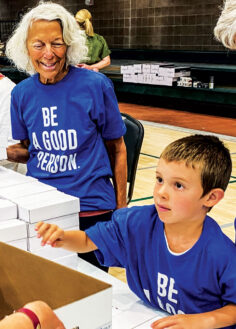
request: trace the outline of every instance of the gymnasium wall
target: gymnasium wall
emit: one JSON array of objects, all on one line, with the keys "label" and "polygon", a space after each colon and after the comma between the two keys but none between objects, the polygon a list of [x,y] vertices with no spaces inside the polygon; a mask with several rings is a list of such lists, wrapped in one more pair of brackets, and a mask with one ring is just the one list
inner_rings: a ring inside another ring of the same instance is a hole
[{"label": "gymnasium wall", "polygon": [[[74,14],[79,9],[86,8],[92,12],[94,27],[96,32],[103,35],[111,48],[139,48],[189,50],[215,51],[225,49],[213,39],[213,30],[220,12],[219,8],[222,4],[224,0],[94,0],[94,5],[90,6],[86,6],[84,0],[59,0],[57,2],[62,4]],[[0,20],[17,20],[19,12],[23,7],[33,7],[38,1],[30,0],[0,0]]]}]

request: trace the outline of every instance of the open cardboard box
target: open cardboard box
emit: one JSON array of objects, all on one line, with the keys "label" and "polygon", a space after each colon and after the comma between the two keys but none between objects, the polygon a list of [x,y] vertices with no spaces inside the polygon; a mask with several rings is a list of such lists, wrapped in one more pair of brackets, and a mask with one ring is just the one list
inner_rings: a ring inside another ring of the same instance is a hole
[{"label": "open cardboard box", "polygon": [[111,328],[112,310],[112,293],[110,285],[81,273],[27,252],[6,244],[0,242],[0,319],[21,307],[28,302],[36,300],[42,300],[48,303],[52,307],[67,329],[71,329],[75,327],[79,327],[79,329],[106,329]]}]

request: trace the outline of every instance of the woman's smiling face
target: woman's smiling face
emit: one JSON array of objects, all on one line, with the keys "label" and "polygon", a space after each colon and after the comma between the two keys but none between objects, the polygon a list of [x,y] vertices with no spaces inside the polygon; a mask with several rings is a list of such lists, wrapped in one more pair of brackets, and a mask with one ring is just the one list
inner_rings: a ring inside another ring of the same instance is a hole
[{"label": "woman's smiling face", "polygon": [[65,68],[66,60],[66,55],[67,47],[63,39],[62,29],[60,23],[57,21],[38,20],[33,22],[28,32],[27,42],[27,46],[28,52],[35,70],[39,73],[40,77],[40,81],[45,84],[49,83],[53,84],[61,80],[65,75],[67,73]]}]

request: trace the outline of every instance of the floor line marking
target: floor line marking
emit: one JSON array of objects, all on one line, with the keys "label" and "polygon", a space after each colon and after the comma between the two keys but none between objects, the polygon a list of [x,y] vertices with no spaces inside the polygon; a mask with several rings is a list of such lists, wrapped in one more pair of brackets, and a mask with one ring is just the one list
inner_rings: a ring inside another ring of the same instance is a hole
[{"label": "floor line marking", "polygon": [[147,197],[138,199],[131,200],[130,203],[132,202],[136,202],[146,200],[154,198],[152,197],[154,196],[149,196],[151,197]]},{"label": "floor line marking", "polygon": [[156,168],[156,166],[150,166],[152,167],[147,167],[139,168],[136,170],[140,170],[151,169]]},{"label": "floor line marking", "polygon": [[146,156],[152,157],[155,158],[160,159],[160,157],[158,156],[151,155],[146,153],[142,153],[142,152],[139,154]]},{"label": "floor line marking", "polygon": [[228,223],[226,224],[220,225],[221,228],[224,228],[229,227],[234,225],[234,222],[230,223]]},{"label": "floor line marking", "polygon": [[144,124],[158,127],[163,128],[175,130],[183,132],[192,133],[196,133],[206,135],[213,135],[224,139],[227,140],[236,142],[236,137],[220,134],[215,133],[207,131],[198,130],[192,129],[176,126],[174,126],[166,124],[157,123],[149,121],[139,120],[140,121]]}]

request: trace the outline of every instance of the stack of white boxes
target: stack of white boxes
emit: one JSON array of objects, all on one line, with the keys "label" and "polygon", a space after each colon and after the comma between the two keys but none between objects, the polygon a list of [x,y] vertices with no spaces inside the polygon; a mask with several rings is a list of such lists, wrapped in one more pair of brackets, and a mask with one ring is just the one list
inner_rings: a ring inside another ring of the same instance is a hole
[{"label": "stack of white boxes", "polygon": [[8,129],[7,125],[4,125],[4,123],[1,123],[0,140],[0,160],[4,160],[7,159],[7,154],[6,149],[8,145]]},{"label": "stack of white boxes", "polygon": [[191,71],[190,67],[180,66],[176,66],[170,63],[155,63],[153,62],[151,63],[136,64],[130,65],[125,65],[121,66],[121,74],[123,74],[123,82],[139,83],[146,84],[159,85],[172,86],[176,82],[179,77],[186,76],[191,76]]},{"label": "stack of white boxes", "polygon": [[39,221],[43,221],[55,224],[66,230],[79,230],[79,199],[61,192],[49,185],[42,183],[31,177],[22,175],[6,168],[0,167],[0,241],[6,242],[15,246],[29,251],[40,256],[53,260],[71,254],[70,251],[54,248],[50,246],[41,246],[41,240],[36,237],[35,224]]}]

